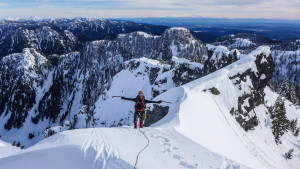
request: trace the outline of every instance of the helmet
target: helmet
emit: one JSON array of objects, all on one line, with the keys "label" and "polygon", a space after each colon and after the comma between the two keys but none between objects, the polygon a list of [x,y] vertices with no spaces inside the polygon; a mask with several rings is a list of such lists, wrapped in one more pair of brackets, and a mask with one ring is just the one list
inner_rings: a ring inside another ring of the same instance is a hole
[{"label": "helmet", "polygon": [[144,92],[143,91],[139,91],[138,94],[144,94]]}]

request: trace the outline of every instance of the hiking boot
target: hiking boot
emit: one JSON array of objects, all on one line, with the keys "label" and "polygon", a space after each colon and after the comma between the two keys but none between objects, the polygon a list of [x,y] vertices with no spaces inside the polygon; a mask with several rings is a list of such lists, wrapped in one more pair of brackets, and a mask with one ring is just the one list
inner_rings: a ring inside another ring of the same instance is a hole
[{"label": "hiking boot", "polygon": [[134,123],[134,127],[136,130],[137,126],[137,122]]}]

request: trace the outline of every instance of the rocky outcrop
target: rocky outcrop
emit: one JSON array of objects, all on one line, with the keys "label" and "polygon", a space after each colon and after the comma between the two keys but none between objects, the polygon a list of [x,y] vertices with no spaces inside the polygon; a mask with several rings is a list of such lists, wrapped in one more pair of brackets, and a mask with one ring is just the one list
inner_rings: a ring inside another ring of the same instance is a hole
[{"label": "rocky outcrop", "polygon": [[[264,96],[265,96],[264,89],[267,85],[268,81],[272,78],[275,66],[271,54],[269,47],[260,47],[255,51],[251,53],[255,58],[255,62],[256,70],[250,68],[241,74],[237,74],[233,76],[229,77],[229,79],[233,80],[235,85],[242,91],[245,91],[244,93],[242,96],[238,97],[238,105],[237,109],[232,108],[230,113],[235,116],[237,121],[246,131],[252,129],[258,125],[258,121],[254,108],[260,105],[265,103]],[[246,92],[244,88],[245,85],[252,90]]]},{"label": "rocky outcrop", "polygon": [[209,89],[212,94],[215,95],[219,95],[220,93],[220,91],[215,87],[213,87]]},{"label": "rocky outcrop", "polygon": [[146,112],[147,116],[147,120],[145,120],[144,126],[146,126],[146,127],[157,122],[167,115],[169,111],[169,107],[167,105],[166,107],[157,105],[153,105],[153,108],[150,110],[149,108]]}]

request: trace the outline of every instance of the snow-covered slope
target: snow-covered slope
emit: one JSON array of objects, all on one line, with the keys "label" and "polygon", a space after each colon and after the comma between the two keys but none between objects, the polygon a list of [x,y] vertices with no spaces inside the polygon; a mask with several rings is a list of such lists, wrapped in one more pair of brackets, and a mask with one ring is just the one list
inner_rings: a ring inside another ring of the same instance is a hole
[{"label": "snow-covered slope", "polygon": [[[241,84],[236,82],[242,79],[236,78],[230,78],[238,74],[242,74],[249,69],[259,75],[259,69],[255,61],[260,53],[270,54],[270,50],[265,47],[252,52],[249,56],[244,55],[240,55],[240,60],[224,68],[204,77],[177,88],[168,91],[157,97],[157,99],[170,100],[174,102],[170,109],[169,113],[165,118],[153,125],[160,128],[166,128],[173,126],[175,130],[204,147],[221,155],[239,162],[253,168],[268,168],[272,169],[279,168],[283,169],[290,168],[297,168],[300,166],[299,159],[300,152],[298,147],[299,143],[299,137],[295,137],[290,131],[284,134],[281,145],[276,145],[272,131],[267,106],[273,105],[278,95],[272,91],[267,87],[262,91],[265,95],[262,103],[255,106],[249,111],[249,107],[251,107],[251,98],[245,99],[242,105],[239,104],[241,97],[251,93],[254,86],[253,82],[248,74],[243,80]],[[246,120],[256,116],[257,124],[250,130],[246,131],[242,128],[243,124],[239,120],[239,116],[237,112],[232,112],[233,109],[239,109],[240,105],[243,110],[248,109],[245,111],[247,115]],[[300,114],[299,109],[286,100],[285,104],[287,111],[287,115],[289,119],[299,118]],[[293,148],[294,148],[294,159],[287,161],[284,157],[284,153]],[[213,94],[209,89],[215,88],[221,93]],[[173,94],[178,92],[177,96]]]},{"label": "snow-covered slope", "polygon": [[[300,167],[299,137],[294,136],[292,132],[288,131],[280,138],[282,144],[276,144],[271,127],[272,126],[268,107],[273,105],[278,95],[266,87],[267,81],[271,79],[274,68],[269,47],[263,46],[247,55],[238,55],[238,61],[208,75],[181,86],[177,87],[172,80],[167,78],[161,87],[166,87],[167,91],[157,96],[153,99],[171,101],[173,104],[149,105],[149,116],[158,115],[158,111],[167,111],[160,120],[149,127],[140,131],[127,127],[101,128],[72,130],[59,133],[44,140],[18,154],[0,159],[0,168],[8,169],[21,167],[26,168],[39,168],[42,162],[46,168],[133,168],[137,163],[137,168],[242,168],[248,167],[258,169],[292,169]],[[134,83],[140,90],[144,90],[147,98],[151,97],[151,91],[155,83],[160,87],[159,81],[176,72],[175,66],[163,72],[169,65],[145,58],[129,61],[125,70],[118,73],[114,78],[111,85],[111,89],[106,91],[106,96],[97,102],[95,117],[106,121],[102,126],[118,126],[112,121],[121,117],[131,117],[130,110],[133,104],[110,97],[114,95],[123,95],[134,97],[136,91],[132,87]],[[288,120],[299,118],[299,110],[286,99],[285,104]],[[188,64],[188,67],[201,68],[201,64],[174,57],[173,62]],[[152,84],[147,71],[158,67],[161,77],[155,79]],[[294,149],[293,158],[286,161],[284,155],[289,149]],[[121,123],[130,125],[132,119],[123,119]],[[86,124],[80,120],[78,124]],[[168,89],[167,85],[173,86]],[[35,163],[30,162],[34,159]]]},{"label": "snow-covered slope", "polygon": [[22,152],[22,150],[20,148],[12,146],[12,145],[1,140],[0,141],[0,159],[4,157],[10,156],[16,154],[20,152]]},{"label": "snow-covered slope", "polygon": [[0,169],[15,169],[19,168],[30,169],[37,169],[41,168],[48,169],[61,168],[80,169],[84,168],[93,169],[99,168],[106,169],[131,169],[135,167],[140,169],[159,168],[181,169],[192,168],[207,168],[218,169],[239,168],[244,169],[246,167],[214,153],[202,147],[190,140],[179,134],[175,131],[167,133],[153,128],[146,128],[140,131],[131,128],[126,127],[122,128],[109,128],[81,129],[68,131],[57,134],[40,142],[36,145],[23,151],[17,155],[0,159]]}]

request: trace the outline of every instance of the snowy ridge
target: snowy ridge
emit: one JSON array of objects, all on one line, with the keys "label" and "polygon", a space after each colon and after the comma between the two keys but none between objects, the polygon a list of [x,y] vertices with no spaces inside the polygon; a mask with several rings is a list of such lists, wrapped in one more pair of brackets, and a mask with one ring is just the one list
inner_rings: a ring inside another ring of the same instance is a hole
[{"label": "snowy ridge", "polygon": [[267,56],[269,56],[271,53],[270,47],[268,46],[259,46],[259,47],[251,52],[250,55],[255,55],[253,56],[258,55],[261,53]]},{"label": "snowy ridge", "polygon": [[[254,83],[253,78],[260,78],[264,73],[267,79],[271,78],[266,69],[261,69],[260,65],[270,64],[269,48],[264,46],[247,55],[238,55],[238,61],[208,75],[179,87],[167,79],[168,83],[173,85],[164,92],[153,99],[171,101],[172,105],[164,103],[158,106],[149,104],[149,116],[160,109],[167,108],[168,113],[149,128],[145,128],[140,132],[129,127],[122,127],[72,130],[58,133],[15,155],[0,159],[0,168],[8,169],[20,166],[33,169],[41,167],[39,163],[30,163],[27,159],[34,159],[44,164],[45,168],[56,168],[60,166],[69,167],[73,169],[85,167],[90,168],[133,168],[136,162],[137,155],[143,149],[139,156],[136,168],[242,168],[277,169],[297,168],[299,164],[299,157],[300,151],[295,147],[299,140],[290,132],[285,133],[281,139],[283,144],[276,145],[270,124],[267,106],[273,105],[278,95],[265,86],[262,90],[265,94],[264,98],[265,102],[259,104],[250,109],[251,105],[251,97],[245,99],[242,105],[242,110],[248,113],[249,118],[256,117],[258,122],[253,128],[247,131],[238,120],[238,112],[231,113],[232,109],[239,109],[239,97],[249,94],[257,95],[253,89],[258,85]],[[176,64],[172,66],[147,58],[140,58],[125,62],[125,68],[114,77],[110,89],[106,91],[106,96],[97,102],[95,118],[99,118],[103,126],[118,126],[115,120],[122,117],[121,124],[131,125],[132,121],[130,112],[134,103],[110,97],[116,95],[124,95],[128,97],[135,97],[137,90],[132,88],[133,83],[144,91],[147,98],[151,97],[152,89],[162,76],[168,77],[174,70]],[[288,119],[299,118],[299,110],[289,102],[285,100]],[[195,64],[187,60],[173,57],[175,63],[179,65],[188,64],[195,69]],[[282,156],[290,148],[295,148],[293,160],[287,160]],[[161,73],[152,83],[150,72],[156,69]],[[238,78],[243,78],[243,74],[247,75],[246,79],[237,84]],[[147,140],[143,134],[149,138],[149,145],[144,149],[147,144]],[[83,125],[85,117],[77,123]],[[57,161],[57,163],[50,163],[50,159]],[[125,85],[119,87],[121,81]],[[261,63],[263,59],[267,60]]]},{"label": "snowy ridge", "polygon": [[[148,128],[143,129],[141,134],[138,130],[128,128],[99,128],[95,129],[82,129],[63,132],[46,139],[34,146],[21,152],[17,155],[0,159],[0,167],[4,169],[15,168],[21,167],[35,169],[40,168],[42,163],[44,169],[51,169],[60,167],[76,169],[85,168],[95,168],[116,169],[114,168],[130,169],[134,167],[137,155],[142,148],[148,143],[142,133],[144,133],[150,140],[148,147],[141,153],[136,168],[169,168],[176,169],[195,168],[200,167],[217,169],[218,168],[231,168],[238,167],[242,169],[248,168],[237,163],[209,151],[174,131],[169,133],[166,133],[156,129]],[[39,162],[32,163],[26,159],[34,159]]]},{"label": "snowy ridge", "polygon": [[[298,144],[298,139],[290,132],[286,133],[283,139],[283,144],[278,146],[276,144],[270,127],[266,120],[270,117],[265,113],[268,111],[266,106],[262,104],[253,109],[256,114],[259,122],[256,128],[247,132],[241,128],[236,119],[229,113],[232,107],[238,107],[238,98],[244,94],[249,92],[252,85],[250,80],[246,80],[245,85],[242,85],[242,89],[239,89],[229,77],[244,72],[249,68],[253,71],[257,72],[256,64],[254,63],[255,57],[249,55],[243,57],[238,61],[224,68],[206,76],[182,86],[168,91],[157,97],[158,101],[160,99],[166,100],[171,98],[173,104],[168,115],[165,118],[153,125],[159,128],[169,128],[174,125],[175,130],[206,148],[221,155],[239,162],[253,168],[294,168],[299,165],[299,148],[295,153],[295,159],[288,162],[281,156],[291,148]],[[294,106],[287,102],[286,105],[290,119],[299,118],[299,110]],[[273,104],[278,95],[266,88],[264,92],[266,95],[266,99],[269,106]],[[264,53],[269,54],[269,48],[262,47],[253,52],[256,54]],[[220,91],[219,95],[212,94],[208,89],[215,87]],[[174,97],[174,93],[178,93],[180,95]]]}]

